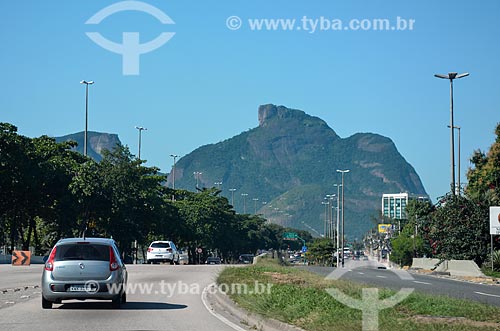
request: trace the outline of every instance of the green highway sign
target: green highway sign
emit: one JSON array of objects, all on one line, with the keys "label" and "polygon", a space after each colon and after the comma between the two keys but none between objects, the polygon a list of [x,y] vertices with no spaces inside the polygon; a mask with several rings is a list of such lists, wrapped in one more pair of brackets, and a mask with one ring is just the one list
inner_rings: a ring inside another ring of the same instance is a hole
[{"label": "green highway sign", "polygon": [[298,234],[294,232],[285,232],[283,235],[283,239],[286,240],[297,240],[298,238]]}]

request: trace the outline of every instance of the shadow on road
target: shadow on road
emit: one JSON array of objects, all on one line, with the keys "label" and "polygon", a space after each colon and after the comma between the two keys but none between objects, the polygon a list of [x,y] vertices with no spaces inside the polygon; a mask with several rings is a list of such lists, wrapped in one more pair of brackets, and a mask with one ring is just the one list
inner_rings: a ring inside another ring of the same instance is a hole
[{"label": "shadow on road", "polygon": [[129,302],[122,304],[121,308],[117,309],[112,308],[111,302],[67,302],[58,307],[54,307],[57,309],[80,310],[112,309],[115,310],[173,310],[184,309],[188,307],[187,305],[179,304],[175,304],[160,302]]}]

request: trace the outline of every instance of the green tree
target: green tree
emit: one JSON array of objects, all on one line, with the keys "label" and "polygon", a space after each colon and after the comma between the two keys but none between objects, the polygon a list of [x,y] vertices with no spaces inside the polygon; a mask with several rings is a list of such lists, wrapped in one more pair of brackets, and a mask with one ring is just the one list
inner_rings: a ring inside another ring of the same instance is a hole
[{"label": "green tree", "polygon": [[441,199],[437,205],[435,210],[432,214],[432,219],[428,234],[433,254],[439,258],[444,259],[472,259],[480,266],[488,254],[489,232],[489,224],[488,207],[484,202],[474,201],[466,197],[453,195],[450,193]]},{"label": "green tree", "polygon": [[491,146],[487,154],[486,154],[479,150],[475,151],[471,158],[471,160],[473,167],[469,169],[467,174],[468,182],[466,192],[469,197],[475,200],[486,200],[491,205],[500,205],[500,123],[498,123],[495,130],[496,137],[495,141]]},{"label": "green tree", "polygon": [[[141,166],[143,161],[134,158],[127,147],[117,145],[111,152],[106,150],[103,154],[103,158],[98,167],[99,171],[90,182],[103,181],[98,189],[102,189],[102,196],[108,199],[109,205],[109,210],[104,209],[105,215],[96,215],[88,214],[98,227],[102,229],[106,236],[111,236],[116,239],[123,253],[130,252],[132,244],[136,239],[139,243],[144,243],[155,223],[170,221],[164,217],[165,215],[163,205],[166,192],[161,183],[165,181],[165,177],[158,174],[158,168]],[[95,178],[97,175],[100,179]]]},{"label": "green tree", "polygon": [[307,258],[314,263],[320,265],[325,265],[329,266],[333,265],[334,255],[336,249],[332,240],[330,239],[321,238],[319,239],[314,239],[308,246]]},{"label": "green tree", "polygon": [[2,188],[0,195],[0,216],[2,228],[2,232],[9,232],[7,236],[2,236],[4,244],[8,236],[12,249],[16,245],[20,244],[23,249],[29,249],[34,238],[36,252],[41,252],[48,232],[46,225],[55,222],[62,223],[59,219],[63,210],[67,213],[71,210],[72,202],[68,199],[67,188],[73,174],[72,172],[75,166],[84,159],[70,150],[74,145],[70,143],[56,143],[55,139],[44,136],[32,139],[19,135],[15,126],[5,123],[0,123],[0,184]]},{"label": "green tree", "polygon": [[410,220],[405,226],[397,237],[391,239],[391,243],[392,249],[390,257],[391,261],[397,263],[401,266],[411,266],[413,257],[420,257],[424,249],[424,239],[416,233],[415,220]]}]

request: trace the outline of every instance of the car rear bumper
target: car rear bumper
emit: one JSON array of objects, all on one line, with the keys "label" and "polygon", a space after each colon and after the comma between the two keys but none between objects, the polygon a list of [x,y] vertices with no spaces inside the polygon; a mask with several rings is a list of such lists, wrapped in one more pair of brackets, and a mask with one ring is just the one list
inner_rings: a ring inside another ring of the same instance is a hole
[{"label": "car rear bumper", "polygon": [[155,254],[149,254],[148,252],[147,256],[147,260],[149,261],[162,262],[172,262],[174,258],[174,254],[173,253]]},{"label": "car rear bumper", "polygon": [[[81,300],[93,299],[98,300],[111,300],[122,294],[125,290],[126,279],[119,272],[113,272],[109,278],[105,280],[63,280],[53,280],[49,272],[44,272],[42,278],[42,295],[46,300],[54,302],[64,300],[76,299]],[[79,287],[78,291],[74,290]],[[83,287],[86,289],[81,289]]]}]

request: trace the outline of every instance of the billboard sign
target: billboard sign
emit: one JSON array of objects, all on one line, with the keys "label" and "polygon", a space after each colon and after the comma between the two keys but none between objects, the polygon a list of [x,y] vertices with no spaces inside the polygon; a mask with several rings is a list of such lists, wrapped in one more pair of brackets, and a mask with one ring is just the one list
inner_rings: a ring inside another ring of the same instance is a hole
[{"label": "billboard sign", "polygon": [[388,233],[390,232],[392,228],[392,224],[378,224],[378,232],[381,233]]}]

